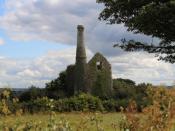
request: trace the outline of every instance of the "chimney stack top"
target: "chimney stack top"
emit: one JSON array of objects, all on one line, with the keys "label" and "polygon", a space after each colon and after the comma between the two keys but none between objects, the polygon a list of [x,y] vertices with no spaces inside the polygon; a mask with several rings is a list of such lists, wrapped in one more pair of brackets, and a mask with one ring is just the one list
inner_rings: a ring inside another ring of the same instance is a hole
[{"label": "chimney stack top", "polygon": [[79,30],[84,30],[84,26],[82,25],[78,25],[77,28]]}]

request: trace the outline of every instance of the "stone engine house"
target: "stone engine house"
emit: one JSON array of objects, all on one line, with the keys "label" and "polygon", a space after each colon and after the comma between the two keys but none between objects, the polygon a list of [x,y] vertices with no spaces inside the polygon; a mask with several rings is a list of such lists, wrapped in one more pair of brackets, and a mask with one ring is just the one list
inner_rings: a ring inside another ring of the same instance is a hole
[{"label": "stone engine house", "polygon": [[72,65],[68,66],[66,70],[67,74],[67,87],[72,93],[73,94],[77,94],[82,92],[89,93],[101,97],[109,96],[110,92],[111,94],[112,86],[112,78],[111,65],[103,55],[97,52],[89,62],[87,62],[85,46],[84,41],[84,28],[82,25],[78,25],[77,30],[77,42],[76,57],[76,61],[74,65]]}]

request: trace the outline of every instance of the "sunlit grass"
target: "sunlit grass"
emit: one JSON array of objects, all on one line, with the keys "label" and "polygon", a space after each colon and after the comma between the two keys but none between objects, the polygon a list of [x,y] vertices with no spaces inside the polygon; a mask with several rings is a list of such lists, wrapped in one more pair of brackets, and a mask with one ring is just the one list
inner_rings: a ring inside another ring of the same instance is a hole
[{"label": "sunlit grass", "polygon": [[[23,125],[29,122],[31,122],[37,125],[38,123],[44,130],[48,124],[48,123],[50,120],[50,115],[48,114],[37,114],[31,115],[27,114],[29,115],[15,116],[13,116],[1,117],[0,122],[0,130],[2,130],[3,126],[14,127],[14,125],[19,125],[17,124]],[[73,130],[75,130],[79,127],[86,127],[85,131],[89,130],[90,131],[96,130],[96,124],[89,119],[95,115],[94,113],[59,113],[54,116],[55,122],[58,123],[63,118],[69,121],[70,125],[71,126]],[[121,121],[122,114],[118,113],[109,113],[105,114],[97,113],[97,116],[100,123],[98,124],[106,131],[114,131],[114,129],[112,126],[112,124],[119,124],[120,119]],[[119,130],[119,126],[118,125],[117,130]]]}]

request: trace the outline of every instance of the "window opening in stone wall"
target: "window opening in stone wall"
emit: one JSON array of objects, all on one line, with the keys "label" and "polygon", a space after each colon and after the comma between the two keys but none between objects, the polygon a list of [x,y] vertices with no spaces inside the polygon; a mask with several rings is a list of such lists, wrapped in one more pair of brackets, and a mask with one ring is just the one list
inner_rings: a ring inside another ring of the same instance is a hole
[{"label": "window opening in stone wall", "polygon": [[98,61],[96,64],[97,70],[101,70],[102,68],[102,62]]}]

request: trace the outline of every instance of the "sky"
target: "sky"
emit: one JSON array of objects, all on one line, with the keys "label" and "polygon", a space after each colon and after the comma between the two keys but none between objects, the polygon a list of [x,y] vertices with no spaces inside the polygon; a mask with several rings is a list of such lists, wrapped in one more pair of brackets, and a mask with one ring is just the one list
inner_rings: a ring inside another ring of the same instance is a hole
[{"label": "sky", "polygon": [[[149,54],[142,52],[129,53],[113,47],[114,44],[120,42],[121,38],[134,39],[144,42],[152,43],[152,38],[149,36],[145,36],[142,34],[134,34],[131,32],[127,32],[125,27],[122,24],[118,25],[109,25],[104,21],[99,21],[98,18],[100,12],[103,8],[103,4],[97,4],[95,0],[76,0],[68,2],[64,0],[0,0],[0,88],[8,86],[12,88],[27,88],[33,85],[44,87],[46,83],[55,78],[58,77],[60,71],[66,70],[67,65],[74,64],[75,62],[76,38],[76,28],[79,23],[85,26],[85,42],[88,60],[97,52],[102,53],[112,65],[112,72],[113,78],[121,78],[134,80],[138,83],[144,82],[158,85],[162,84],[169,85],[173,85],[175,78],[175,65],[159,61],[154,56],[154,54]],[[157,41],[153,39],[153,43]]]}]

